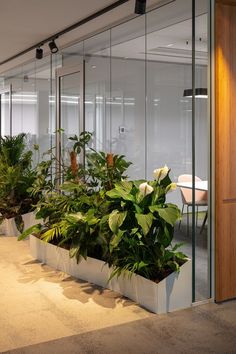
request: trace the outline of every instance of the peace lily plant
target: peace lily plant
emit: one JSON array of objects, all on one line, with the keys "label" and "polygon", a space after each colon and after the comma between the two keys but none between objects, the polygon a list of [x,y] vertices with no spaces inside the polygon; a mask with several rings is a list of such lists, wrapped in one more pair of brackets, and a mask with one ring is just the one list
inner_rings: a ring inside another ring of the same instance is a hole
[{"label": "peace lily plant", "polygon": [[[127,272],[131,275],[135,273],[157,282],[164,278],[173,271],[179,271],[181,266],[188,258],[178,249],[182,244],[173,245],[174,225],[180,217],[180,211],[176,205],[166,202],[166,194],[176,188],[175,184],[171,182],[169,175],[170,169],[166,166],[153,170],[154,180],[150,181],[143,180],[129,181],[125,175],[126,171],[130,164],[123,156],[108,154],[87,148],[86,159],[86,164],[83,168],[79,166],[70,173],[65,168],[65,181],[59,190],[49,192],[38,202],[36,210],[36,217],[45,221],[38,224],[25,231],[18,239],[23,239],[31,233],[36,232],[39,238],[70,250],[70,257],[76,257],[77,261],[88,256],[102,260],[112,267],[112,276]],[[89,139],[84,143],[85,136],[72,138],[84,148]],[[77,149],[74,149],[73,157],[74,165],[76,164],[75,155]]]},{"label": "peace lily plant", "polygon": [[173,271],[179,271],[180,267],[188,258],[182,253],[177,250],[182,244],[172,245],[175,223],[180,217],[180,212],[177,206],[171,203],[166,203],[166,194],[176,188],[176,184],[172,183],[169,177],[169,168],[166,166],[162,168],[154,170],[154,181],[121,181],[115,185],[114,189],[106,193],[112,204],[112,211],[108,220],[109,226],[112,232],[112,236],[110,242],[110,263],[114,268],[113,275],[119,275],[125,271],[133,272],[155,281],[159,281]]}]

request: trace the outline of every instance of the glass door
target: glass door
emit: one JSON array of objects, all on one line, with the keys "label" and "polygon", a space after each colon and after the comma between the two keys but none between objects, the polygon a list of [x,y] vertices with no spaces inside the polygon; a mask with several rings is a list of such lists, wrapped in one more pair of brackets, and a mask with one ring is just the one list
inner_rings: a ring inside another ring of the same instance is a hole
[{"label": "glass door", "polygon": [[[56,71],[57,89],[57,119],[56,140],[57,158],[58,162],[56,167],[58,180],[60,183],[61,177],[61,171],[62,165],[69,165],[70,161],[70,153],[73,143],[68,138],[75,135],[79,136],[79,135],[84,129],[84,64],[79,65],[79,66],[67,68],[61,68]],[[84,163],[84,154],[82,151],[79,163]]]},{"label": "glass door", "polygon": [[2,137],[5,136],[10,136],[12,133],[12,93],[11,86],[10,86],[5,89],[0,91],[0,134]]}]

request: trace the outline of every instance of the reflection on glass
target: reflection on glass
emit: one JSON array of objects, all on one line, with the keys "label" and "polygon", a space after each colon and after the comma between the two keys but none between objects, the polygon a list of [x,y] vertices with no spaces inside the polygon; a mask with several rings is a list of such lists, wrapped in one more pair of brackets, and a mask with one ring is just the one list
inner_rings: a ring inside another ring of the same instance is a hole
[{"label": "reflection on glass", "polygon": [[[206,97],[196,97],[195,108],[195,137],[192,136],[192,95],[185,96],[186,89],[192,89],[192,1],[178,0],[162,8],[147,14],[147,146],[147,176],[152,179],[152,169],[167,164],[171,169],[172,180],[180,182],[192,181],[193,165],[193,158],[195,158],[195,168],[196,174],[195,179],[207,180],[208,152],[207,105]],[[175,228],[175,241],[184,242],[183,251],[192,259],[192,250],[195,250],[194,264],[195,268],[195,291],[194,296],[197,301],[209,297],[208,288],[208,270],[207,266],[208,258],[206,227],[202,227],[207,207],[207,192],[196,190],[195,219],[197,223],[192,224],[192,201],[193,193],[192,189],[179,188],[168,196],[168,200],[177,204],[182,211],[182,220]],[[207,5],[199,2],[196,20],[196,88],[207,88],[207,66],[208,62],[207,47]],[[192,144],[193,137],[196,143],[196,153],[193,157]],[[196,235],[196,246],[193,242],[192,236],[193,227]]]},{"label": "reflection on glass", "polygon": [[105,32],[97,35],[89,39],[84,42],[85,73],[85,130],[93,132],[93,147],[98,150],[103,150],[110,151],[110,145],[111,141],[110,136],[110,125],[111,107],[109,103],[110,97],[110,90],[111,86],[110,77],[110,72],[111,68],[110,64],[110,31],[105,31]]},{"label": "reflection on glass", "polygon": [[62,156],[64,163],[68,163],[69,159],[69,151],[73,143],[67,138],[74,135],[79,135],[80,133],[79,124],[80,126],[80,85],[81,75],[79,71],[75,73],[71,74],[60,77],[60,111],[61,129],[63,129],[61,145],[62,147]]},{"label": "reflection on glass", "polygon": [[145,71],[146,67],[145,60],[145,17],[142,16],[119,26],[111,30],[111,84],[112,90],[109,104],[111,105],[111,144],[112,152],[125,155],[127,160],[133,162],[128,171],[129,178],[136,179],[145,178],[145,164],[146,148],[145,144],[146,138],[146,127],[145,110],[146,106],[145,101]]}]

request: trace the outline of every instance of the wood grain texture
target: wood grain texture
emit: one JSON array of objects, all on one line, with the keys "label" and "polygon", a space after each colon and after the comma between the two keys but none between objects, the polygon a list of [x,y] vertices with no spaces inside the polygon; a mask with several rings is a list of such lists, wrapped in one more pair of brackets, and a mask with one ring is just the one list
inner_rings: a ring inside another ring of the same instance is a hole
[{"label": "wood grain texture", "polygon": [[219,1],[216,3],[215,22],[215,85],[216,89],[215,93],[216,105],[216,144],[215,148],[216,154],[216,213],[216,267],[215,271],[216,279],[216,301],[222,301],[236,297],[236,191],[236,6],[226,5]]},{"label": "wood grain texture", "polygon": [[236,0],[216,0],[216,3],[228,5],[235,6],[236,4]]}]

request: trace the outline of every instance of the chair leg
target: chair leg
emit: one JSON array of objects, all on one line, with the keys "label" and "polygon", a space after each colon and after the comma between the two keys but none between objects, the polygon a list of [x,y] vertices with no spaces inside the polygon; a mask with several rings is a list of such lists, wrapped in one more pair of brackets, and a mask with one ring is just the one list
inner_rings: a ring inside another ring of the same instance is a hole
[{"label": "chair leg", "polygon": [[181,225],[184,209],[184,204],[182,205],[181,218],[179,222],[179,230]]},{"label": "chair leg", "polygon": [[205,215],[203,223],[201,227],[200,234],[203,232],[205,224],[206,224],[207,219],[208,215],[208,210]]},{"label": "chair leg", "polygon": [[198,225],[198,206],[196,206],[196,229]]},{"label": "chair leg", "polygon": [[187,237],[189,237],[189,205],[187,205]]}]

